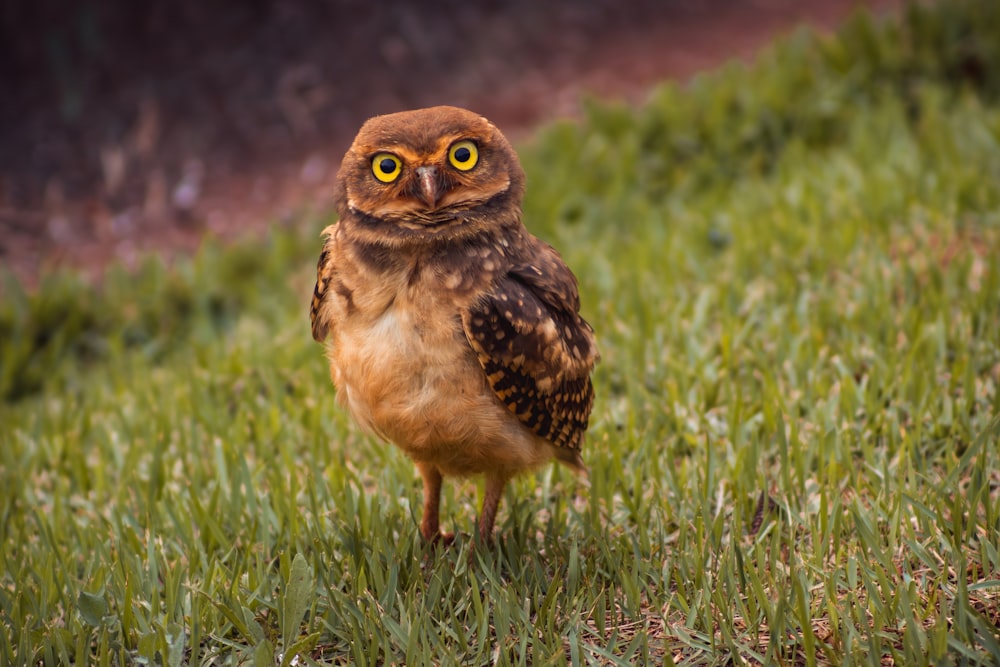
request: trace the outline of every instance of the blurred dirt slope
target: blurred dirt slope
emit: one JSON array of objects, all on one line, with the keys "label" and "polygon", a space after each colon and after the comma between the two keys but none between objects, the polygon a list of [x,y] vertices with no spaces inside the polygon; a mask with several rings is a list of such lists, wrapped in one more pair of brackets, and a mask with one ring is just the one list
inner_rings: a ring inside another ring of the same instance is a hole
[{"label": "blurred dirt slope", "polygon": [[443,103],[465,106],[485,114],[512,135],[551,117],[572,115],[582,92],[639,101],[648,85],[666,77],[684,77],[733,57],[747,57],[773,37],[804,21],[821,28],[832,27],[860,4],[879,12],[897,8],[899,0],[702,0],[552,0],[429,1],[267,0],[212,2],[197,0],[104,1],[12,0],[0,7],[0,261],[31,284],[44,271],[63,264],[95,271],[113,258],[130,262],[147,250],[166,253],[193,248],[206,232],[226,236],[295,218],[295,213],[323,204],[325,189],[358,125],[373,114]]}]

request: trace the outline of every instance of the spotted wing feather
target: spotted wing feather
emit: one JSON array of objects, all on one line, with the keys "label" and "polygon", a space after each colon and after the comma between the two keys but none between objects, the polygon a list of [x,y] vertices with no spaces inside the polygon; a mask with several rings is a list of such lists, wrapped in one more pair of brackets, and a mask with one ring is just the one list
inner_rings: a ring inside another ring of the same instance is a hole
[{"label": "spotted wing feather", "polygon": [[310,313],[312,333],[315,340],[321,342],[327,337],[330,327],[330,322],[323,312],[323,303],[328,291],[332,287],[336,290],[338,284],[335,264],[333,260],[333,246],[336,227],[329,227],[323,232],[327,239],[317,263],[317,277],[311,302]]},{"label": "spotted wing feather", "polygon": [[517,266],[496,284],[495,288],[463,315],[463,323],[468,340],[475,351],[494,393],[523,424],[558,447],[575,450],[580,448],[593,402],[593,389],[589,375],[597,359],[597,351],[591,327],[578,314],[579,299],[574,278],[552,249],[545,246],[532,262]]}]

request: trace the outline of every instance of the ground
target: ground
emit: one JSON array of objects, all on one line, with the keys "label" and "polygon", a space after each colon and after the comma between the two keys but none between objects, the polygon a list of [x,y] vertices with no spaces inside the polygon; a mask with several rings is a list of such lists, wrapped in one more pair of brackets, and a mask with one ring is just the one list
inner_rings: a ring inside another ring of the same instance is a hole
[{"label": "ground", "polygon": [[228,238],[275,223],[292,224],[302,215],[326,207],[329,184],[345,148],[363,120],[374,114],[444,103],[468,107],[485,114],[516,140],[541,121],[576,114],[583,94],[640,103],[651,85],[666,78],[682,79],[732,58],[747,58],[773,38],[805,22],[821,30],[835,26],[861,4],[881,13],[899,7],[897,0],[823,0],[804,4],[795,0],[708,0],[701,2],[645,0],[536,3],[532,0],[494,0],[473,5],[455,0],[437,0],[432,3],[283,0],[205,4],[192,0],[81,3],[68,12],[54,0],[7,5],[0,15],[0,75],[12,93],[0,109],[0,260],[30,286],[46,272],[65,265],[95,274],[112,259],[132,263],[145,254],[191,251],[206,233]]}]

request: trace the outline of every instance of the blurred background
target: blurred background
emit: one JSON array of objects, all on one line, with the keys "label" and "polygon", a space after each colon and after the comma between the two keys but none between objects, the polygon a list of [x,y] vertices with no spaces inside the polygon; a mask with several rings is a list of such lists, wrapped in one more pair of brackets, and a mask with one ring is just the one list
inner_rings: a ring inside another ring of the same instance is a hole
[{"label": "blurred background", "polygon": [[877,14],[899,8],[898,0],[593,0],[519,0],[392,2],[283,0],[204,2],[200,0],[101,1],[7,0],[0,9],[0,261],[30,286],[44,272],[67,266],[94,275],[111,260],[133,263],[145,253],[190,252],[206,234],[229,238],[276,223],[287,225],[326,206],[327,186],[360,123],[375,114],[438,104],[462,105],[488,116],[516,141],[541,121],[574,115],[586,94],[640,104],[648,88],[664,78],[684,79],[732,58],[747,58],[775,37],[805,23],[821,31],[834,27],[862,4]]}]

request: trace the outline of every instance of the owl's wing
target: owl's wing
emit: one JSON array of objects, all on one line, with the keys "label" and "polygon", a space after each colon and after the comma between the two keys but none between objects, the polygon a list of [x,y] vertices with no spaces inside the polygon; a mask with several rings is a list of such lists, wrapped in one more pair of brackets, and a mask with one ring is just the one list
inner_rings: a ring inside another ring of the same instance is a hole
[{"label": "owl's wing", "polygon": [[333,254],[335,228],[328,227],[323,233],[327,238],[317,264],[317,276],[310,311],[312,333],[314,340],[321,342],[327,338],[331,325],[329,315],[322,307],[327,291],[336,283],[336,267]]},{"label": "owl's wing", "polygon": [[[526,262],[516,265],[485,295],[462,315],[465,333],[481,364],[493,392],[526,427],[558,447],[579,450],[594,399],[590,375],[598,356],[593,330],[578,313],[579,299],[575,279],[554,249],[538,241]],[[580,465],[575,453],[566,460]]]}]

